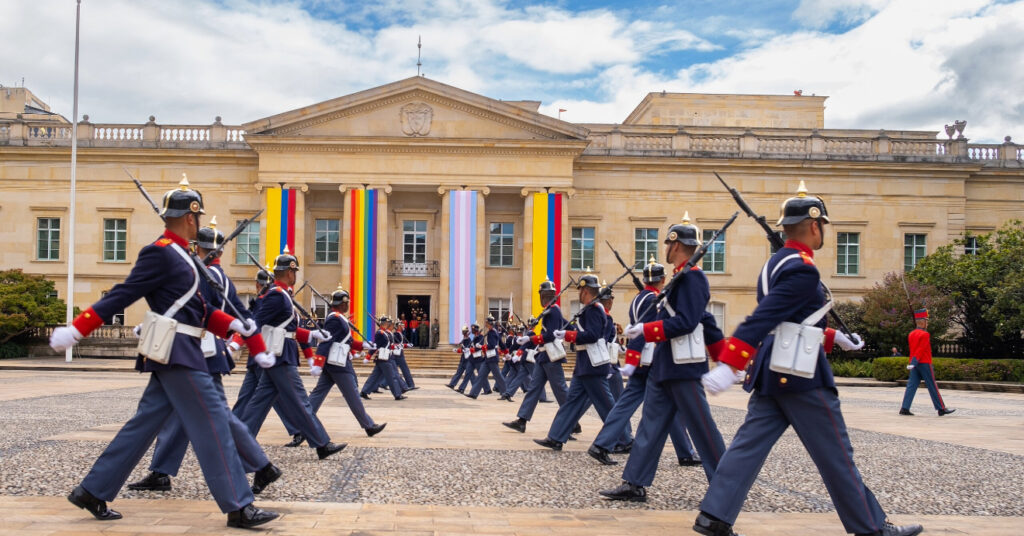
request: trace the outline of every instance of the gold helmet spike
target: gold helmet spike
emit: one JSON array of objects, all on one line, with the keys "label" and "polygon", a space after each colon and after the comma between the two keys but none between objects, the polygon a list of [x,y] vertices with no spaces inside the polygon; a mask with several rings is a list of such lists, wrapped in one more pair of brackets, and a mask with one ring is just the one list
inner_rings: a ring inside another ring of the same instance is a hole
[{"label": "gold helmet spike", "polygon": [[190,186],[186,173],[183,172],[181,181],[179,183],[179,189],[183,191],[188,190]]},{"label": "gold helmet spike", "polygon": [[217,222],[216,219],[216,215],[214,215],[211,219],[208,225],[211,229],[216,229]]},{"label": "gold helmet spike", "polygon": [[587,266],[585,270],[585,273],[591,273],[592,270],[590,266]]},{"label": "gold helmet spike", "polygon": [[685,210],[682,222],[684,225],[688,225],[690,222],[690,218],[687,210],[686,212]]},{"label": "gold helmet spike", "polygon": [[801,180],[798,187],[797,192],[797,198],[803,198],[807,196],[808,191],[805,184],[804,180]]},{"label": "gold helmet spike", "polygon": [[282,252],[283,255],[289,255],[291,254],[289,250],[287,245],[286,244]]},{"label": "gold helmet spike", "polygon": [[649,259],[648,264],[651,265],[656,264],[656,260],[653,254],[652,254]]},{"label": "gold helmet spike", "polygon": [[336,293],[338,291],[342,291],[344,290],[342,285],[343,284],[339,283],[336,289]]}]

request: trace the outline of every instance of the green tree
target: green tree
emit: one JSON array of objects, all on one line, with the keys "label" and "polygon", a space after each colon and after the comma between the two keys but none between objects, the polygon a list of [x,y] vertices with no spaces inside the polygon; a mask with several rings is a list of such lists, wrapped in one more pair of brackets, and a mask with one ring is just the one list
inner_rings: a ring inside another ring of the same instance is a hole
[{"label": "green tree", "polygon": [[[994,355],[1020,355],[1023,346],[1021,333],[1024,328],[1024,266],[1024,226],[1021,221],[1014,219],[993,233],[959,239],[921,260],[910,274],[912,278],[934,286],[950,297],[955,305],[953,320],[960,328],[963,341],[981,354]],[[977,248],[976,254],[960,254],[961,248],[972,240]]]},{"label": "green tree", "polygon": [[67,307],[61,299],[54,297],[55,289],[53,282],[46,280],[43,276],[25,273],[20,269],[0,271],[0,345],[28,332],[32,328],[58,324],[64,322]]},{"label": "green tree", "polygon": [[932,336],[933,340],[942,338],[948,330],[951,316],[955,313],[952,300],[936,287],[924,284],[909,277],[905,280],[902,275],[895,273],[887,273],[881,282],[876,282],[873,288],[864,295],[862,305],[862,320],[867,340],[873,347],[887,354],[889,349],[895,345],[905,355],[908,350],[907,336],[914,328],[913,311],[925,307],[929,309],[930,320],[928,330]]}]

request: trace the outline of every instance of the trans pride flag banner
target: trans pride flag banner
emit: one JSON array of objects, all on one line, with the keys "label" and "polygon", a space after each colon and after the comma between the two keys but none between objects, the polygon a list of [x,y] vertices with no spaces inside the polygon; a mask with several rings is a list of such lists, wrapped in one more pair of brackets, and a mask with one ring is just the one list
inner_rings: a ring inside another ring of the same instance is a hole
[{"label": "trans pride flag banner", "polygon": [[450,191],[449,196],[449,228],[448,247],[450,252],[449,275],[449,315],[448,322],[449,332],[448,341],[456,342],[461,340],[461,327],[476,322],[476,269],[477,251],[476,247],[477,229],[477,205],[478,199],[476,191]]},{"label": "trans pride flag banner", "polygon": [[265,257],[267,263],[271,264],[277,256],[281,254],[286,246],[293,255],[295,251],[295,236],[296,202],[298,193],[289,188],[266,188],[266,215],[267,229]]},{"label": "trans pride flag banner", "polygon": [[[353,190],[349,192],[346,208],[351,230],[349,255],[350,271],[349,291],[350,295],[350,317],[353,324],[368,337],[372,337],[375,330],[375,324],[368,316],[378,314],[375,293],[377,281],[376,275],[377,243],[377,191],[373,189],[367,190]],[[353,337],[359,339],[354,332]]]},{"label": "trans pride flag banner", "polygon": [[564,206],[563,193],[533,193],[532,240],[533,244],[532,261],[531,314],[536,315],[543,309],[536,291],[542,281],[551,280],[557,289],[561,289],[562,255],[563,240],[561,223]]}]

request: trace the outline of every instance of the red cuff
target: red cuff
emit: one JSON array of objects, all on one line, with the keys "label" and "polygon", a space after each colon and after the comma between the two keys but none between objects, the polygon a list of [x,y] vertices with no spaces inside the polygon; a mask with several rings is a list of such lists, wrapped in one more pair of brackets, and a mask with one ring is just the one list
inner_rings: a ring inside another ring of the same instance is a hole
[{"label": "red cuff", "polygon": [[243,338],[240,333],[235,333],[231,338],[231,342],[234,342],[236,345],[241,346],[245,342]]},{"label": "red cuff", "polygon": [[629,349],[631,350],[627,350],[625,358],[625,364],[634,366],[635,368],[640,366],[641,353],[635,350]]},{"label": "red cuff", "polygon": [[831,352],[833,348],[835,338],[836,330],[832,328],[826,328],[824,334],[824,339],[823,344],[825,353],[827,354]]},{"label": "red cuff", "polygon": [[304,357],[308,359],[313,358],[314,354],[312,347],[307,347],[303,348],[303,353]]},{"label": "red cuff", "polygon": [[353,341],[350,347],[351,350],[360,351],[363,349],[363,342],[361,341]]},{"label": "red cuff", "polygon": [[82,335],[84,337],[103,324],[103,320],[92,307],[90,307],[73,320],[72,324]]},{"label": "red cuff", "polygon": [[482,348],[484,351],[488,350],[488,347],[485,343],[483,346],[482,344]]},{"label": "red cuff", "polygon": [[725,346],[725,340],[723,339],[716,342],[707,345],[708,352],[711,357],[714,361],[719,361],[719,355]]},{"label": "red cuff", "polygon": [[749,344],[735,337],[731,337],[723,341],[724,347],[718,354],[718,361],[731,366],[739,370],[745,369],[748,362],[756,353],[756,349]]},{"label": "red cuff", "polygon": [[567,342],[571,343],[575,343],[577,336],[577,331],[565,331],[565,336],[564,340]]},{"label": "red cuff", "polygon": [[533,335],[531,338],[531,342],[538,346],[543,344],[543,338],[541,335],[537,334],[538,335]]},{"label": "red cuff", "polygon": [[308,344],[309,340],[309,334],[310,334],[309,330],[302,328],[296,328],[296,340],[301,344]]},{"label": "red cuff", "polygon": [[250,355],[256,356],[255,355],[266,351],[265,343],[260,333],[258,332],[253,335],[245,339],[245,343],[249,351]]},{"label": "red cuff", "polygon": [[666,339],[663,325],[663,321],[658,321],[654,322],[643,323],[643,331],[645,342],[664,342]]},{"label": "red cuff", "polygon": [[218,308],[211,313],[206,326],[207,330],[222,338],[226,338],[229,331],[231,322],[236,319]]},{"label": "red cuff", "polygon": [[326,359],[323,355],[317,355],[312,358],[314,359],[313,364],[315,366],[322,367],[320,368],[324,367]]}]

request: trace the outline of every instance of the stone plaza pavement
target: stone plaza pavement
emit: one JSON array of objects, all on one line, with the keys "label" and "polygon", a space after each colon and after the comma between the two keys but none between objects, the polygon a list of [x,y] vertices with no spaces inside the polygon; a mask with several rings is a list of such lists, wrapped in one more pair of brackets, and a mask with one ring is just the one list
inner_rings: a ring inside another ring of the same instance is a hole
[{"label": "stone plaza pavement", "polygon": [[[619,484],[622,465],[605,468],[584,453],[601,424],[593,410],[582,419],[583,432],[559,454],[538,447],[531,440],[544,437],[557,406],[541,404],[524,435],[499,424],[515,417],[521,393],[513,405],[490,395],[473,401],[447,389],[440,378],[424,376],[406,401],[379,394],[365,404],[376,421],[389,423],[385,432],[367,439],[335,390],[319,413],[332,439],[350,444],[343,453],[321,462],[309,448],[282,448],[289,438],[272,412],[258,439],[285,475],[259,497],[256,504],[282,513],[282,517],[264,527],[272,534],[688,534],[707,483],[700,468],[679,468],[668,445],[646,504],[607,502],[596,492]],[[224,526],[225,519],[210,498],[191,452],[169,493],[124,491],[111,506],[126,515],[123,520],[101,524],[63,499],[132,412],[148,376],[128,372],[11,370],[0,369],[0,534],[238,534]],[[928,534],[1022,534],[1024,528],[1024,394],[948,391],[943,395],[957,413],[939,419],[921,390],[911,418],[896,416],[903,389],[853,384],[839,390],[860,470],[894,523],[922,522]],[[784,435],[767,461],[736,525],[737,531],[749,535],[844,534],[815,468],[791,431]],[[746,395],[737,389],[711,400],[714,415],[727,443],[743,419]],[[242,378],[236,374],[224,380],[231,401]],[[148,455],[134,472],[133,479],[146,474]]]}]

